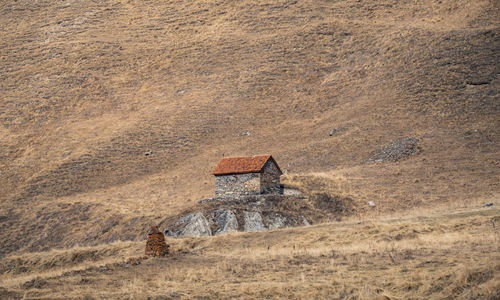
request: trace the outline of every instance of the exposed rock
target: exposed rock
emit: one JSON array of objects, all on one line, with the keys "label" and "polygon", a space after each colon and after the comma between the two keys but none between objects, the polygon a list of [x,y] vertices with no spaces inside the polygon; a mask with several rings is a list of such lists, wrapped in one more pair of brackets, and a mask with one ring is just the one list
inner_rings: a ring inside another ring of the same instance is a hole
[{"label": "exposed rock", "polygon": [[299,196],[298,189],[296,195],[269,194],[253,195],[240,195],[222,198],[218,197],[205,199],[199,202],[197,206],[183,212],[178,215],[165,218],[160,224],[166,236],[179,237],[188,235],[195,236],[201,236],[217,235],[239,231],[260,231],[271,229],[309,225],[324,221],[339,220],[341,216],[350,214],[353,210],[353,199],[329,194],[316,194]]},{"label": "exposed rock", "polygon": [[176,236],[175,232],[174,232],[171,230],[167,228],[163,231],[163,232],[165,236],[171,237],[175,237]]},{"label": "exposed rock", "polygon": [[417,146],[419,139],[412,137],[407,137],[402,139],[396,140],[391,143],[378,151],[370,157],[367,161],[368,163],[385,162],[394,162],[399,160],[405,158],[409,157],[416,153],[418,149]]},{"label": "exposed rock", "polygon": [[216,232],[215,234],[217,235],[222,234],[239,231],[238,230],[238,222],[235,214],[230,210],[224,210],[220,211],[217,211],[215,215],[215,221],[219,228]]},{"label": "exposed rock", "polygon": [[221,198],[213,197],[212,198],[208,198],[202,199],[198,201],[198,204],[201,204],[211,202],[221,201]]},{"label": "exposed rock", "polygon": [[266,219],[267,228],[270,229],[274,229],[286,227],[286,217],[276,213],[269,215]]},{"label": "exposed rock", "polygon": [[340,128],[335,128],[331,130],[329,134],[331,136],[333,136],[339,129]]},{"label": "exposed rock", "polygon": [[180,218],[176,221],[175,225],[179,225],[185,223],[189,223],[191,220],[193,218],[197,215],[195,214],[191,215],[188,215]]},{"label": "exposed rock", "polygon": [[305,196],[305,194],[301,191],[297,189],[289,188],[284,188],[283,191],[283,195],[286,196],[291,196],[300,198],[304,198]]},{"label": "exposed rock", "polygon": [[169,246],[166,244],[164,234],[160,231],[158,230],[157,226],[152,226],[151,230],[148,233],[148,239],[146,244],[145,255],[150,256],[164,256],[168,254],[169,252]]},{"label": "exposed rock", "polygon": [[209,223],[202,213],[197,214],[188,216],[182,218],[178,220],[176,224],[187,223],[187,225],[179,231],[178,235],[185,236],[211,236],[212,234]]},{"label": "exposed rock", "polygon": [[262,218],[259,212],[251,212],[245,211],[243,212],[244,218],[244,231],[260,231],[265,230],[265,228],[262,221]]}]

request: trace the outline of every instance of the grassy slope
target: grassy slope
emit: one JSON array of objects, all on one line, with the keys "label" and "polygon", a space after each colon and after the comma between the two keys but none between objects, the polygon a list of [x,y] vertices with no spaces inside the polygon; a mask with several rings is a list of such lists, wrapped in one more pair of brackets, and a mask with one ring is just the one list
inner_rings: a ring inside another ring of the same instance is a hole
[{"label": "grassy slope", "polygon": [[[336,194],[346,194],[362,203],[373,199],[377,204],[377,212],[423,206],[472,204],[486,201],[498,203],[499,104],[499,7],[496,1],[203,1],[109,1],[101,2],[77,1],[5,1],[0,4],[0,177],[0,238],[2,255],[18,249],[29,251],[78,245],[90,245],[117,240],[142,238],[146,227],[166,215],[178,212],[212,193],[212,178],[208,173],[223,153],[227,156],[272,153],[289,175],[286,182]],[[404,135],[421,138],[421,154],[398,163],[367,165],[362,163],[375,150]],[[327,134],[334,126],[342,129],[332,137]],[[143,156],[147,149],[153,150],[153,156]]]},{"label": "grassy slope", "polygon": [[[36,298],[119,298],[148,299],[183,298],[246,299],[265,298],[314,299],[318,298],[369,299],[499,299],[500,273],[498,241],[499,235],[492,225],[500,220],[500,210],[496,208],[483,209],[469,209],[456,212],[427,213],[426,217],[384,218],[328,224],[258,233],[242,233],[206,238],[191,238],[166,240],[174,251],[169,257],[144,260],[130,259],[144,252],[144,242],[123,242],[98,246],[8,256],[0,261],[0,282],[6,290],[0,289],[0,296],[23,296],[27,299]],[[140,265],[132,265],[135,260]]]}]

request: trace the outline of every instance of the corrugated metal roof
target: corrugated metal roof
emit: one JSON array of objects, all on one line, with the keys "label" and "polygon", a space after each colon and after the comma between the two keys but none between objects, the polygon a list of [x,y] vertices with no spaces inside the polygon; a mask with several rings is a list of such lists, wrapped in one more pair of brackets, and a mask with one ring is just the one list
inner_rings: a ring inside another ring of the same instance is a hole
[{"label": "corrugated metal roof", "polygon": [[240,157],[235,157],[225,158],[221,159],[211,174],[216,175],[241,174],[248,173],[259,173],[270,158],[276,165],[279,168],[274,158],[270,155],[262,155],[264,156]]}]

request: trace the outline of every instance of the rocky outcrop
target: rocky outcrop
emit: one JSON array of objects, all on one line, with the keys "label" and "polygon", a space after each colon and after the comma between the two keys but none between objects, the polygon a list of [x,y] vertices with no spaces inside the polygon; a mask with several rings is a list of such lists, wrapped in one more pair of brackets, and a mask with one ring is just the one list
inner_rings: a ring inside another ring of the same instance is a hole
[{"label": "rocky outcrop", "polygon": [[250,232],[308,225],[325,220],[335,220],[349,213],[351,199],[324,195],[310,195],[306,198],[301,192],[293,195],[280,195],[266,194],[255,196],[244,196],[233,198],[226,198],[222,201],[218,198],[203,199],[195,207],[176,216],[167,217],[160,224],[164,229],[165,235],[174,237],[191,236],[205,236],[226,234],[241,231]]},{"label": "rocky outcrop", "polygon": [[245,211],[243,212],[244,220],[244,231],[249,232],[257,231],[261,231],[265,229],[260,213],[256,212],[251,212]]},{"label": "rocky outcrop", "polygon": [[215,213],[215,221],[217,225],[219,228],[215,233],[216,235],[229,233],[238,231],[239,224],[238,223],[236,215],[230,210],[220,210]]},{"label": "rocky outcrop", "polygon": [[268,215],[266,222],[265,222],[267,226],[268,229],[276,229],[286,227],[286,217],[276,213],[275,213]]},{"label": "rocky outcrop", "polygon": [[183,224],[187,224],[176,234],[183,236],[211,236],[212,232],[210,226],[210,225],[205,217],[201,212],[197,214],[188,216],[181,219],[176,223]]},{"label": "rocky outcrop", "polygon": [[147,256],[164,256],[168,254],[169,252],[169,247],[166,243],[164,234],[158,230],[157,226],[152,226],[152,227],[148,233],[148,237],[146,245],[145,254]]}]

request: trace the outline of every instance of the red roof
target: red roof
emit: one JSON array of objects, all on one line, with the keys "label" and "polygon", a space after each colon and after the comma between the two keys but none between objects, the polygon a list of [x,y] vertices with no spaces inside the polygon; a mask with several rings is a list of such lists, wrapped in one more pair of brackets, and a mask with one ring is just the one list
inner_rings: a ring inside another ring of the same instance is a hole
[{"label": "red roof", "polygon": [[241,157],[237,157],[225,158],[221,159],[211,174],[216,175],[241,174],[248,173],[259,173],[265,165],[268,160],[271,159],[279,170],[279,167],[274,159],[271,155],[263,155],[265,156]]}]

